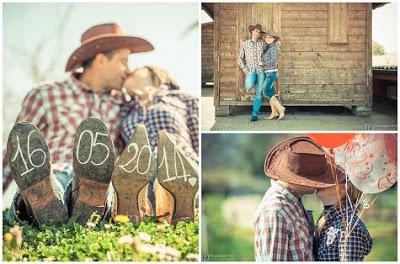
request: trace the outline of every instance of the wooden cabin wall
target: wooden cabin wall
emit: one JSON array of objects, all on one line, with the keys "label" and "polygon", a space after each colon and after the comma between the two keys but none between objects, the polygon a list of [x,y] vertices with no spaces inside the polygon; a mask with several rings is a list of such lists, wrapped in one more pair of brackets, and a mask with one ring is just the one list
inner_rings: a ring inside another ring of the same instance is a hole
[{"label": "wooden cabin wall", "polygon": [[[330,43],[329,38],[333,33],[329,31],[329,3],[280,3],[279,8],[279,17],[278,21],[281,34],[280,58],[279,67],[279,79],[282,103],[289,105],[346,105],[350,106],[363,105],[372,105],[372,89],[370,79],[372,72],[370,67],[371,23],[371,3],[347,3],[347,16],[348,38],[345,44]],[[240,4],[234,3],[215,4],[215,79],[215,106],[228,105],[232,102],[238,100],[237,92],[243,85],[240,75],[240,70],[237,65],[237,56],[240,44],[239,31],[248,26],[240,23],[243,18],[239,18]]]},{"label": "wooden cabin wall", "polygon": [[205,84],[207,82],[213,82],[214,80],[214,24],[212,21],[211,23],[203,24],[201,30],[201,51],[202,57],[201,55],[202,71],[202,84]]},{"label": "wooden cabin wall", "polygon": [[282,94],[282,101],[287,104],[312,105],[367,105],[371,96],[368,90],[367,75],[367,35],[372,33],[367,31],[368,4],[358,3],[347,3],[347,33],[348,39],[346,44],[329,44],[329,3],[282,3],[280,7],[281,17],[281,34],[280,83]]},{"label": "wooden cabin wall", "polygon": [[215,105],[219,105],[220,101],[229,100],[235,100],[235,89],[239,84],[237,76],[237,56],[239,48],[238,19],[237,21],[238,11],[238,3],[222,3],[216,5],[214,9],[215,41],[216,56],[215,57],[215,65],[217,66],[214,85],[216,89],[215,92]]}]

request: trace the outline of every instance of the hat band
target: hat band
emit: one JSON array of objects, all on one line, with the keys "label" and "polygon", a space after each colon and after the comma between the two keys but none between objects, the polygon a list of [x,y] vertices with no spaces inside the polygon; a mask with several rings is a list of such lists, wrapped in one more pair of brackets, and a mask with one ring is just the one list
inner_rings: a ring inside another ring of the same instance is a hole
[{"label": "hat band", "polygon": [[83,41],[82,41],[81,45],[83,45],[87,43],[95,40],[98,39],[106,37],[119,37],[123,36],[122,34],[114,33],[105,33],[100,35],[99,35],[91,37],[91,38],[86,39]]}]

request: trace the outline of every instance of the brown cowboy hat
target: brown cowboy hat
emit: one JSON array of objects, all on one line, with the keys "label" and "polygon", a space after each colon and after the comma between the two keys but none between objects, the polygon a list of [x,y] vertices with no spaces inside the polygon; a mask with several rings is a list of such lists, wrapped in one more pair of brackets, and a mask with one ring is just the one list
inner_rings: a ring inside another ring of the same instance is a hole
[{"label": "brown cowboy hat", "polygon": [[280,38],[280,34],[278,32],[271,30],[268,31],[264,33],[266,34],[263,36],[267,37],[265,36],[271,36],[275,38],[275,41],[278,41]]},{"label": "brown cowboy hat", "polygon": [[248,26],[250,33],[255,29],[261,30],[259,31],[263,34],[266,33],[262,30],[262,26],[259,24],[255,24],[257,25],[250,25]]},{"label": "brown cowboy hat", "polygon": [[316,143],[311,139],[307,137],[294,137],[281,142],[270,151],[265,160],[264,167],[265,174],[273,179],[309,187],[320,188],[327,188],[335,185],[335,172],[337,176],[338,182],[341,183],[345,181],[345,173],[342,167],[335,164],[333,159],[325,152],[321,146]]},{"label": "brown cowboy hat", "polygon": [[136,53],[150,51],[154,49],[151,43],[146,40],[141,38],[124,35],[120,26],[114,23],[110,23],[106,24],[102,24],[93,26],[83,33],[81,40],[81,46],[76,49],[69,57],[66,67],[66,72],[76,69],[85,61],[95,56],[96,54],[120,48],[129,48],[131,53]]}]

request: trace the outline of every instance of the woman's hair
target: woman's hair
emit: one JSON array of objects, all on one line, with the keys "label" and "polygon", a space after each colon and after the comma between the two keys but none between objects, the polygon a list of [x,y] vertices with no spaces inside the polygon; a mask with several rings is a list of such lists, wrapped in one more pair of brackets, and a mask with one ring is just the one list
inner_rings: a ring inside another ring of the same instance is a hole
[{"label": "woman's hair", "polygon": [[147,69],[149,71],[151,80],[152,80],[152,84],[156,87],[160,87],[165,86],[164,88],[168,89],[169,90],[179,90],[179,87],[176,82],[166,70],[157,67],[151,66],[144,66],[144,67],[136,69],[133,73],[136,71],[143,69]]},{"label": "woman's hair", "polygon": [[[341,203],[345,206],[349,206],[346,200],[347,198],[348,197],[353,207],[353,211],[357,211],[356,204],[358,208],[359,202],[360,197],[361,199],[362,193],[362,192],[355,187],[350,181],[347,181],[347,183],[342,183],[345,187],[344,192],[346,192],[344,196],[342,196],[340,201],[335,205],[333,206],[338,206],[340,202]],[[316,227],[316,237],[318,241],[320,236],[320,235],[326,223],[328,215],[324,215],[319,220]]]}]

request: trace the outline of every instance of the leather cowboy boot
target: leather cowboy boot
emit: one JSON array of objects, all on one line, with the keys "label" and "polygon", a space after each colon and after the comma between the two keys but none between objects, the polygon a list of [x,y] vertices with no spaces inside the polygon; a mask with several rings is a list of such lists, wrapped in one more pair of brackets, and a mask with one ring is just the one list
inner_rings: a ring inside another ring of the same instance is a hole
[{"label": "leather cowboy boot", "polygon": [[270,100],[270,103],[272,103],[273,107],[278,111],[279,115],[278,120],[282,119],[284,117],[285,107],[282,106],[279,102],[275,96],[272,96]]},{"label": "leather cowboy boot", "polygon": [[152,175],[151,162],[151,148],[148,139],[146,129],[144,125],[137,125],[135,128],[135,132],[129,143],[121,155],[112,174],[112,183],[116,192],[117,202],[117,214],[122,215],[127,215],[133,223],[139,223],[150,209],[146,209],[141,213],[139,202],[140,201],[141,206],[145,200],[143,194],[139,200],[139,194],[143,188],[147,185]]},{"label": "leather cowboy boot", "polygon": [[73,165],[76,176],[75,186],[73,188],[73,195],[75,200],[72,211],[72,217],[77,217],[77,222],[84,226],[90,218],[94,212],[101,216],[105,213],[107,193],[109,186],[114,165],[114,148],[112,140],[109,135],[107,128],[101,120],[94,118],[90,118],[83,121],[77,129],[75,140],[75,144],[73,152]]},{"label": "leather cowboy boot", "polygon": [[50,158],[49,150],[44,138],[40,131],[33,125],[27,122],[22,122],[15,125],[11,131],[8,141],[7,152],[13,177],[20,190],[21,194],[26,206],[33,215],[35,224],[41,225],[49,220],[53,220],[58,225],[68,221],[68,211],[62,200],[61,194],[56,186],[56,180],[51,173]]},{"label": "leather cowboy boot", "polygon": [[[186,220],[193,221],[195,216],[194,213],[194,207],[195,197],[199,187],[198,166],[195,162],[187,158],[179,148],[175,144],[171,137],[165,130],[160,130],[158,137],[157,168],[157,178],[160,185],[172,194],[174,202],[173,213],[171,223],[175,225],[182,220]],[[157,205],[168,209],[155,209],[160,213],[169,209],[170,198],[167,194],[162,198],[164,202],[156,202]],[[157,196],[155,200],[159,199]]]},{"label": "leather cowboy boot", "polygon": [[267,119],[269,120],[274,119],[279,116],[279,115],[277,111],[271,102],[270,103],[271,113],[269,117]]}]

